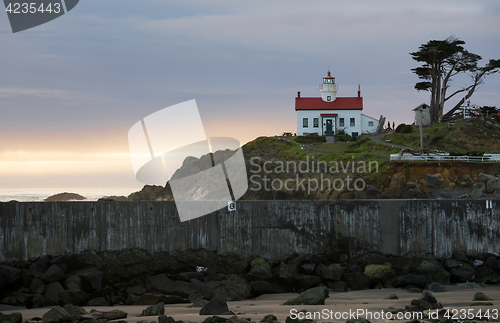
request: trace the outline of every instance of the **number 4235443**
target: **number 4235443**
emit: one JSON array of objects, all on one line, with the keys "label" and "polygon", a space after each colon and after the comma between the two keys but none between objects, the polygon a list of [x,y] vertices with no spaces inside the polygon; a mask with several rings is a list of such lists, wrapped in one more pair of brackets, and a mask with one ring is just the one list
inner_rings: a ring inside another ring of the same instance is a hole
[{"label": "number 4235443", "polygon": [[26,13],[53,13],[57,14],[61,12],[61,3],[49,3],[44,6],[44,3],[38,5],[35,3],[10,3],[6,8],[6,12],[15,14],[18,13],[28,14]]}]

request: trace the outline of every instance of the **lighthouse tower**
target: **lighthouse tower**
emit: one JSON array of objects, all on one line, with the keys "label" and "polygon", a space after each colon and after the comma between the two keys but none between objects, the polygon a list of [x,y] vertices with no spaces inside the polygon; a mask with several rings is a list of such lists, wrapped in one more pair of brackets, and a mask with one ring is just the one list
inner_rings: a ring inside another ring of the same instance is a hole
[{"label": "lighthouse tower", "polygon": [[333,102],[336,98],[337,89],[337,85],[335,83],[335,78],[331,76],[331,72],[329,70],[327,76],[323,78],[323,83],[321,89],[321,96],[323,101],[328,102]]}]

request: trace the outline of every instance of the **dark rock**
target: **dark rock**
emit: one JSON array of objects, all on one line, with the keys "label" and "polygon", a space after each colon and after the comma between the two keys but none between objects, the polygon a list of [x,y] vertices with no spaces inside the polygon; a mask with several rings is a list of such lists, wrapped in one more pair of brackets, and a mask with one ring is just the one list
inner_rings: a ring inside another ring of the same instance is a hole
[{"label": "dark rock", "polygon": [[434,305],[426,301],[417,299],[411,301],[411,305],[413,305],[421,309],[425,310],[434,309]]},{"label": "dark rock", "polygon": [[218,298],[214,298],[203,307],[201,309],[199,313],[201,315],[225,315],[230,312],[226,302]]},{"label": "dark rock", "polygon": [[431,304],[435,304],[437,303],[437,299],[433,296],[431,292],[425,291],[424,291],[419,299],[430,303]]},{"label": "dark rock", "polygon": [[270,315],[267,315],[259,322],[264,323],[272,323],[277,321],[278,320],[276,316],[272,314],[268,314]]},{"label": "dark rock", "polygon": [[88,314],[88,313],[84,308],[76,306],[69,304],[67,304],[63,306],[63,308],[70,316],[72,320],[73,321],[80,320],[82,315]]},{"label": "dark rock", "polygon": [[115,320],[127,318],[127,313],[121,310],[116,309],[109,312],[104,313],[102,317],[104,319],[109,320],[107,321],[114,320]]},{"label": "dark rock", "polygon": [[183,297],[187,297],[191,294],[200,290],[194,284],[181,281],[175,281],[169,278],[164,274],[160,274],[155,276],[149,276],[148,281],[154,291],[170,295],[177,295]]},{"label": "dark rock", "polygon": [[81,290],[81,280],[79,276],[69,276],[71,277],[67,277],[64,282],[65,289],[72,289]]},{"label": "dark rock", "polygon": [[158,323],[176,323],[175,319],[169,316],[165,316],[166,315],[163,315],[163,314],[158,317]]},{"label": "dark rock", "polygon": [[453,258],[458,261],[461,262],[467,262],[469,261],[467,257],[461,252],[459,250],[455,250],[453,254]]},{"label": "dark rock", "polygon": [[96,297],[91,299],[85,304],[88,306],[110,306],[109,302],[108,301],[105,297]]},{"label": "dark rock", "polygon": [[480,283],[492,284],[496,284],[500,283],[500,275],[495,272],[494,270],[489,267],[485,266],[481,266],[476,268],[475,267],[475,272],[474,281]]},{"label": "dark rock", "polygon": [[141,295],[135,303],[134,301],[134,305],[154,305],[161,302],[165,304],[177,304],[188,303],[189,301],[179,296],[175,295],[166,295],[159,293],[146,293],[142,295]]},{"label": "dark rock", "polygon": [[451,278],[455,280],[455,281],[462,282],[472,281],[473,280],[475,275],[475,271],[473,267],[466,263],[460,262],[456,260],[451,259],[446,261],[446,265],[449,269],[451,276]]},{"label": "dark rock", "polygon": [[0,265],[0,276],[3,280],[3,284],[6,285],[12,284],[18,282],[22,280],[22,272],[20,269],[7,265]]},{"label": "dark rock", "polygon": [[31,280],[30,288],[31,292],[35,294],[41,294],[44,292],[45,288],[45,284],[40,279],[36,278],[35,278]]},{"label": "dark rock", "polygon": [[341,280],[342,275],[343,271],[342,266],[339,264],[332,264],[326,267],[326,266],[320,264],[320,268],[319,273],[320,277],[324,279],[326,281],[333,281],[337,282]]},{"label": "dark rock", "polygon": [[443,268],[439,265],[435,263],[430,262],[426,260],[423,260],[417,268],[417,271],[420,275],[427,276],[431,277],[434,281],[444,284],[449,284],[450,282],[450,277],[451,277],[450,273]]},{"label": "dark rock", "polygon": [[21,323],[22,321],[22,314],[19,312],[14,312],[10,314],[4,314],[0,313],[0,323]]},{"label": "dark rock", "polygon": [[250,285],[254,294],[258,296],[258,295],[267,294],[284,293],[288,291],[285,287],[276,283],[265,281],[254,281],[250,283]]},{"label": "dark rock", "polygon": [[[132,294],[138,295],[142,295],[146,293],[147,293],[147,291],[145,287],[141,286],[131,286],[133,287],[128,287],[126,290],[127,293]],[[152,303],[151,305],[153,305]]]},{"label": "dark rock", "polygon": [[64,291],[64,289],[60,283],[58,282],[53,282],[46,285],[44,291],[44,298],[48,299],[52,301],[56,302],[60,301],[59,293]]},{"label": "dark rock", "polygon": [[251,270],[246,276],[246,279],[250,281],[263,280],[270,280],[273,276],[270,272],[260,265],[255,265]]},{"label": "dark rock", "polygon": [[225,283],[218,281],[211,281],[207,283],[198,283],[196,287],[198,288],[198,293],[200,293],[204,298],[211,299],[215,297],[219,298],[226,301],[239,300],[239,296],[232,291],[229,287],[225,285]]},{"label": "dark rock", "polygon": [[349,273],[343,274],[342,279],[346,282],[347,286],[348,289],[355,290],[359,290],[368,289],[370,284],[370,279],[365,275],[362,273],[357,272],[353,273]]},{"label": "dark rock", "polygon": [[397,277],[392,281],[392,285],[397,288],[401,287],[402,288],[403,288],[409,285],[414,285],[422,288],[429,284],[433,282],[433,278],[426,276],[420,276],[412,274],[406,274],[408,275],[404,275]]},{"label": "dark rock", "polygon": [[61,307],[57,305],[58,306],[55,306],[49,311],[43,315],[42,320],[43,323],[49,323],[68,322],[72,322],[71,315]]},{"label": "dark rock", "polygon": [[45,273],[41,276],[41,280],[46,283],[49,283],[57,281],[64,277],[65,272],[62,268],[57,265],[53,264],[55,265],[50,266]]},{"label": "dark rock", "polygon": [[201,295],[197,293],[192,293],[188,298],[188,300],[193,304],[188,307],[202,307],[206,305],[209,301],[206,299]]},{"label": "dark rock", "polygon": [[497,177],[487,174],[483,173],[479,173],[477,177],[478,181],[483,183],[486,184],[489,180],[494,179]]},{"label": "dark rock", "polygon": [[289,300],[284,303],[284,305],[325,305],[325,300],[328,296],[328,291],[326,287],[322,286],[323,287],[316,287],[305,291],[299,294],[298,297]]},{"label": "dark rock", "polygon": [[58,295],[62,304],[70,304],[78,306],[82,306],[86,303],[88,298],[87,294],[83,291],[79,290],[64,290],[66,291],[59,292]]},{"label": "dark rock", "polygon": [[93,290],[97,290],[102,289],[102,280],[104,275],[102,271],[95,267],[88,267],[90,268],[85,268],[71,271],[67,273],[67,276],[78,276],[80,280],[81,289],[86,291]]},{"label": "dark rock", "polygon": [[328,288],[332,290],[334,292],[347,292],[347,284],[343,281],[339,281],[337,282],[327,282],[327,284]]},{"label": "dark rock", "polygon": [[38,278],[42,277],[42,276],[46,271],[49,265],[49,260],[48,256],[43,256],[39,258],[34,262],[30,264],[29,271],[30,271],[32,276]]},{"label": "dark rock", "polygon": [[279,266],[279,271],[278,275],[280,282],[281,282],[288,285],[294,285],[298,276],[297,272],[298,271],[294,270],[294,266],[291,266],[283,262],[281,262]]},{"label": "dark rock", "polygon": [[299,272],[306,275],[311,275],[313,274],[316,267],[316,264],[312,263],[304,263],[306,264],[302,264],[299,268]]},{"label": "dark rock", "polygon": [[481,198],[484,194],[481,190],[477,189],[473,189],[469,194],[471,198],[476,199]]},{"label": "dark rock", "polygon": [[425,290],[428,290],[432,292],[444,292],[445,290],[445,285],[442,284],[438,282],[434,282],[425,286]]},{"label": "dark rock", "polygon": [[427,174],[426,177],[427,175],[428,186],[431,188],[436,188],[440,187],[444,184],[445,180],[443,176],[440,174]]},{"label": "dark rock", "polygon": [[492,256],[487,258],[484,264],[489,267],[495,270],[498,270],[500,268],[500,264],[496,258]]},{"label": "dark rock", "polygon": [[395,294],[391,294],[387,297],[383,299],[399,299],[399,297]]},{"label": "dark rock", "polygon": [[105,297],[103,296],[111,295],[114,291],[114,290],[111,286],[107,286],[105,287],[100,289],[93,292],[88,295],[88,298]]},{"label": "dark rock", "polygon": [[483,301],[492,300],[492,299],[484,294],[485,293],[480,292],[476,292],[476,293],[473,298],[473,301]]},{"label": "dark rock", "polygon": [[142,311],[141,316],[156,316],[163,315],[165,310],[165,306],[164,303],[160,302],[160,303],[148,307]]},{"label": "dark rock", "polygon": [[495,179],[488,180],[487,184],[486,185],[486,189],[488,193],[493,193],[496,191],[500,190],[500,180],[499,178],[495,178]]},{"label": "dark rock", "polygon": [[318,276],[306,275],[299,275],[299,276],[296,281],[295,288],[296,292],[300,293],[309,289],[316,287],[320,284],[320,279]]},{"label": "dark rock", "polygon": [[375,186],[370,184],[366,186],[366,191],[367,195],[375,196],[380,194],[381,193],[379,189]]}]

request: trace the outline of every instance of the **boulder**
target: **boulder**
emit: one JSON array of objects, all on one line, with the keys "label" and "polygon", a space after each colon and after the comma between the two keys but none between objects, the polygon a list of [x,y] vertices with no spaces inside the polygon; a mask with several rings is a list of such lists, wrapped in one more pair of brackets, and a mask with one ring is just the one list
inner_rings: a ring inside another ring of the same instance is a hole
[{"label": "boulder", "polygon": [[188,307],[202,307],[206,305],[209,301],[205,299],[204,298],[203,296],[197,293],[192,293],[188,298],[188,299],[191,303],[192,304]]},{"label": "boulder", "polygon": [[6,314],[0,313],[0,323],[21,323],[22,321],[22,314],[19,312],[14,312],[10,314]]},{"label": "boulder", "polygon": [[110,304],[106,298],[104,297],[94,297],[96,298],[91,298],[91,299],[87,301],[86,305],[89,306],[110,306]]},{"label": "boulder", "polygon": [[80,285],[82,290],[97,290],[102,289],[102,280],[104,275],[102,271],[95,267],[88,267],[90,268],[85,268],[71,271],[67,273],[67,276],[78,276],[80,280]]},{"label": "boulder", "polygon": [[475,272],[474,268],[467,263],[461,262],[458,261],[453,259],[450,259],[446,261],[446,267],[449,268],[450,274],[451,274],[451,278],[459,282],[466,282],[474,280]]},{"label": "boulder", "polygon": [[218,298],[214,298],[203,307],[201,309],[199,313],[199,315],[226,315],[230,313],[229,309],[226,302]]},{"label": "boulder", "polygon": [[82,315],[88,314],[88,312],[82,307],[75,306],[70,304],[67,304],[63,306],[63,308],[71,317],[72,321],[80,320]]},{"label": "boulder", "polygon": [[500,275],[488,266],[480,266],[475,269],[475,273],[474,280],[475,282],[489,284],[496,284],[500,283]]},{"label": "boulder", "polygon": [[426,174],[428,185],[431,188],[436,188],[440,187],[444,184],[445,180],[443,176],[440,174]]},{"label": "boulder", "polygon": [[43,293],[44,298],[48,299],[52,301],[56,302],[60,301],[59,293],[63,292],[65,290],[59,282],[53,282],[46,285],[44,291],[44,295]]},{"label": "boulder", "polygon": [[30,287],[31,292],[35,294],[40,294],[40,295],[44,292],[45,288],[45,285],[42,280],[38,278],[35,278],[31,280]]},{"label": "boulder", "polygon": [[160,302],[160,303],[148,307],[142,311],[141,316],[156,316],[163,315],[165,310],[165,306],[164,303]]},{"label": "boulder", "polygon": [[261,266],[265,264],[266,263],[268,262],[263,258],[261,257],[257,257],[255,258],[251,261],[250,265],[253,269],[253,267],[258,265]]},{"label": "boulder", "polygon": [[392,176],[388,189],[393,196],[398,197],[399,197],[403,189],[405,188],[406,184],[406,176],[402,173],[397,173]]},{"label": "boulder", "polygon": [[171,316],[160,315],[158,318],[158,323],[174,323],[176,322],[174,318],[170,317]]},{"label": "boulder", "polygon": [[191,294],[200,290],[198,287],[191,283],[180,281],[175,281],[169,278],[164,274],[160,274],[155,276],[149,276],[148,281],[152,288],[152,290],[158,292],[170,295],[177,295],[183,297],[187,297]]},{"label": "boulder", "polygon": [[283,262],[281,262],[279,266],[279,271],[278,275],[280,282],[281,282],[287,285],[294,285],[298,276],[297,272],[289,265]]},{"label": "boulder", "polygon": [[80,290],[64,290],[66,291],[59,292],[58,295],[62,304],[70,304],[78,306],[82,306],[83,305],[87,302],[88,296],[84,291]]},{"label": "boulder", "polygon": [[399,297],[395,294],[390,294],[389,296],[384,298],[385,299],[399,299]]},{"label": "boulder", "polygon": [[65,273],[63,269],[57,265],[53,264],[55,265],[50,266],[45,273],[41,276],[41,280],[46,283],[49,283],[57,281],[64,277]]},{"label": "boulder", "polygon": [[424,290],[428,290],[432,292],[444,292],[445,290],[445,286],[441,283],[437,282],[433,282],[425,286]]},{"label": "boulder", "polygon": [[495,269],[493,270],[498,270],[500,267],[500,265],[498,261],[495,257],[491,256],[488,258],[487,258],[484,264],[490,268]]},{"label": "boulder", "polygon": [[469,194],[471,198],[476,199],[481,198],[484,194],[481,190],[477,189],[473,189]]},{"label": "boulder", "polygon": [[485,293],[480,292],[476,292],[473,298],[473,301],[483,301],[492,300],[492,299],[484,294]]},{"label": "boulder", "polygon": [[299,272],[303,274],[310,275],[312,275],[313,274],[316,267],[316,264],[312,263],[303,263],[299,268]]},{"label": "boulder", "polygon": [[42,277],[42,276],[46,271],[49,265],[49,260],[48,256],[42,256],[35,261],[30,264],[29,270],[32,276],[38,278]]},{"label": "boulder", "polygon": [[113,320],[115,320],[127,318],[127,313],[121,310],[116,309],[105,313],[102,316],[102,318],[108,320],[108,321]]},{"label": "boulder", "polygon": [[444,284],[449,284],[450,282],[450,277],[451,277],[450,273],[443,268],[439,265],[435,263],[425,260],[423,260],[417,268],[417,272],[421,275],[423,276],[427,276],[431,277],[434,281]]},{"label": "boulder", "polygon": [[358,272],[354,272],[356,273],[349,273],[343,274],[342,279],[346,282],[347,288],[351,289],[352,290],[359,290],[368,289],[370,284],[370,280],[367,276],[362,273]]},{"label": "boulder", "polygon": [[251,297],[251,291],[252,289],[249,283],[243,278],[238,275],[234,274],[229,274],[231,275],[228,275],[226,280],[223,281],[228,288],[241,300],[242,299],[246,299]]},{"label": "boulder", "polygon": [[320,287],[316,287],[305,291],[299,294],[298,297],[289,300],[284,303],[284,305],[325,305],[325,300],[328,296],[328,291],[326,287],[322,286]]},{"label": "boulder", "polygon": [[497,177],[487,174],[483,173],[479,173],[477,177],[477,180],[485,184],[490,180],[494,179]]},{"label": "boulder", "polygon": [[277,317],[275,315],[271,314],[267,315],[259,322],[264,323],[273,323],[278,321]]},{"label": "boulder", "polygon": [[252,292],[256,295],[269,294],[284,293],[288,291],[288,289],[283,286],[276,283],[265,281],[254,281],[250,283],[252,290]]},{"label": "boulder", "polygon": [[0,275],[3,279],[3,284],[6,285],[12,284],[21,281],[22,277],[22,272],[20,269],[7,265],[0,265]]},{"label": "boulder", "polygon": [[326,281],[332,281],[337,282],[341,280],[343,271],[342,266],[339,264],[335,263],[328,266],[327,267],[322,265],[320,271],[319,269],[319,274],[321,278],[322,278]]},{"label": "boulder", "polygon": [[308,275],[299,275],[299,276],[296,281],[295,288],[296,292],[300,293],[307,290],[317,286],[320,284],[320,279],[318,276]]},{"label": "boulder", "polygon": [[486,187],[485,183],[479,182],[477,182],[473,184],[472,187],[473,190],[476,189],[482,192],[482,193],[486,192]]},{"label": "boulder", "polygon": [[65,289],[70,289],[81,290],[81,281],[80,277],[75,275],[76,276],[71,276],[66,278],[64,282]]},{"label": "boulder", "polygon": [[134,305],[154,305],[161,302],[165,304],[175,304],[188,303],[189,301],[179,296],[175,295],[166,295],[159,293],[146,293],[142,295],[141,295],[139,299],[135,302],[134,301]]},{"label": "boulder", "polygon": [[407,287],[405,286],[412,285],[417,286],[423,288],[427,285],[433,282],[432,278],[428,276],[422,276],[411,274],[407,274],[405,275],[399,276],[395,278],[392,282],[392,285],[397,288],[401,287],[402,288]]},{"label": "boulder", "polygon": [[328,288],[332,290],[334,292],[347,292],[347,285],[344,281],[340,281],[338,282],[327,282],[327,284]]},{"label": "boulder", "polygon": [[500,190],[500,178],[489,179],[486,185],[486,189],[488,193],[493,193],[498,190]]},{"label": "boulder", "polygon": [[147,291],[145,287],[139,285],[137,286],[128,287],[126,290],[127,293],[137,295],[142,295],[146,293],[147,293]]},{"label": "boulder", "polygon": [[273,276],[268,270],[264,269],[264,267],[260,265],[255,265],[246,276],[246,279],[250,281],[261,280],[270,280]]},{"label": "boulder", "polygon": [[68,322],[72,322],[72,319],[70,314],[65,310],[61,307],[57,305],[53,307],[53,308],[43,315],[42,319],[42,323],[51,323]]},{"label": "boulder", "polygon": [[364,275],[368,277],[372,282],[373,283],[383,283],[387,280],[395,276],[395,272],[394,271],[390,266],[373,264],[365,267]]}]

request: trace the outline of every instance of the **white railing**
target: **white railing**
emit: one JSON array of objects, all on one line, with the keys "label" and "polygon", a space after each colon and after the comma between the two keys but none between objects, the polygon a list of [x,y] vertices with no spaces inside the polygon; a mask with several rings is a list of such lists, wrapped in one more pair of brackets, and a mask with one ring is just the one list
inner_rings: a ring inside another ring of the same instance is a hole
[{"label": "white railing", "polygon": [[390,154],[390,161],[467,161],[484,162],[489,161],[493,161],[497,162],[500,161],[500,154],[485,154],[482,156],[450,156],[447,154],[442,154],[438,155],[434,154],[424,155],[418,156],[420,155],[414,155],[405,153],[401,156],[398,154]]}]

